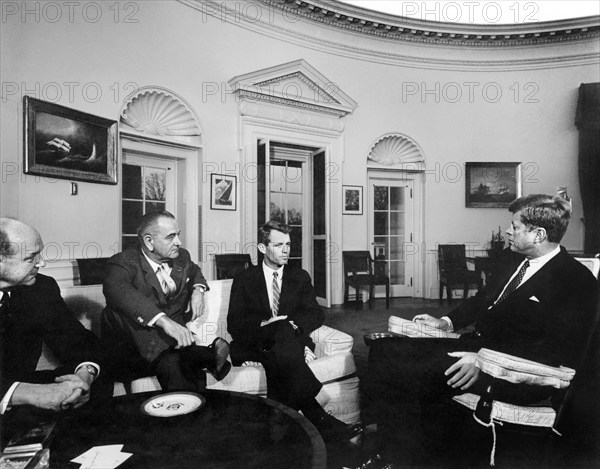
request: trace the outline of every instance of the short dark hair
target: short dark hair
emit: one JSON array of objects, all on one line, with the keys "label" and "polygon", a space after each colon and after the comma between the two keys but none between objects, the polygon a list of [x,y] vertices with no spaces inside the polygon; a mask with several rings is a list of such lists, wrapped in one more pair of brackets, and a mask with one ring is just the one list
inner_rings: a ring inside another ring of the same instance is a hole
[{"label": "short dark hair", "polygon": [[545,228],[549,242],[559,243],[566,232],[569,223],[571,212],[571,205],[569,201],[561,197],[542,194],[532,194],[515,199],[509,206],[509,211],[512,213],[520,212],[521,221],[529,230],[536,227]]},{"label": "short dark hair", "polygon": [[291,228],[288,225],[274,220],[270,220],[259,228],[258,233],[258,243],[261,244],[268,245],[270,241],[270,235],[272,230],[276,230],[285,234],[289,234],[291,232]]},{"label": "short dark hair", "polygon": [[143,246],[143,240],[144,236],[149,235],[153,235],[152,229],[157,223],[159,219],[164,218],[169,218],[175,220],[175,216],[167,211],[152,211],[146,213],[141,219],[138,225],[137,230],[137,235],[140,246]]}]

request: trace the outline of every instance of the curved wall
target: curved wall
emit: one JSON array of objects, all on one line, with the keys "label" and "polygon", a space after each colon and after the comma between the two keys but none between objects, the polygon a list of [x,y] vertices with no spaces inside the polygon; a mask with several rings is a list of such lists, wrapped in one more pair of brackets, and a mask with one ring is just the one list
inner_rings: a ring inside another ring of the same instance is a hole
[{"label": "curved wall", "polygon": [[[65,5],[60,18],[50,10],[22,12],[22,3],[13,2],[18,11],[4,17],[1,33],[2,86],[1,157],[2,168],[1,211],[4,216],[16,216],[37,226],[45,240],[61,247],[59,259],[80,257],[85,246],[95,243],[101,247],[103,256],[113,254],[118,239],[120,186],[79,183],[79,196],[71,196],[69,180],[50,181],[22,174],[22,94],[27,94],[93,114],[117,120],[123,99],[138,86],[160,86],[175,91],[193,107],[203,126],[203,170],[244,176],[240,162],[238,102],[226,83],[235,76],[299,59],[304,59],[358,103],[358,109],[343,119],[345,151],[338,184],[367,186],[367,157],[371,144],[383,134],[394,133],[410,136],[421,148],[425,157],[424,217],[425,251],[435,250],[435,243],[471,242],[483,247],[494,228],[508,224],[506,210],[465,208],[464,162],[471,161],[518,161],[524,164],[524,192],[555,192],[557,186],[567,186],[574,205],[574,217],[563,245],[573,250],[582,249],[581,203],[577,175],[577,132],[574,121],[579,83],[600,82],[599,37],[503,47],[453,46],[393,41],[348,31],[298,17],[292,21],[269,3],[250,2],[261,14],[261,19],[222,9],[223,2],[154,2],[100,2],[100,18],[87,3],[73,8],[71,18]],[[236,252],[240,238],[240,212],[210,211],[203,202],[203,242],[222,251]],[[343,216],[343,249],[363,249],[367,244],[367,216]],[[199,177],[201,199],[208,201],[207,175]],[[431,265],[425,269],[428,289],[436,282]],[[340,299],[341,284],[336,286],[334,302]],[[212,266],[203,265],[211,277]]]}]

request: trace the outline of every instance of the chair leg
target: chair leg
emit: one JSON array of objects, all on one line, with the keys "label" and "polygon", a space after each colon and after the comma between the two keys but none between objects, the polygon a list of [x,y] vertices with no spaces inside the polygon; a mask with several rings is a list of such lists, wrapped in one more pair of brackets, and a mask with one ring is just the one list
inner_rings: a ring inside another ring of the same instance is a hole
[{"label": "chair leg", "polygon": [[386,285],[386,309],[389,309],[389,299],[390,287],[389,283],[387,284]]},{"label": "chair leg", "polygon": [[467,299],[468,297],[469,284],[465,284],[463,294],[463,301]]},{"label": "chair leg", "polygon": [[443,304],[443,293],[444,285],[440,280],[439,289],[439,303],[440,305]]},{"label": "chair leg", "polygon": [[345,286],[344,295],[344,303],[345,305],[348,301],[349,290],[349,286],[346,282]]},{"label": "chair leg", "polygon": [[447,302],[449,306],[452,302],[452,290],[448,284],[446,286],[447,298]]},{"label": "chair leg", "polygon": [[361,285],[357,285],[355,291],[355,302],[356,306],[355,307],[357,311],[359,308],[359,304],[361,299],[360,290]]},{"label": "chair leg", "polygon": [[370,285],[369,290],[369,305],[371,306],[374,296],[374,286],[372,285]]}]

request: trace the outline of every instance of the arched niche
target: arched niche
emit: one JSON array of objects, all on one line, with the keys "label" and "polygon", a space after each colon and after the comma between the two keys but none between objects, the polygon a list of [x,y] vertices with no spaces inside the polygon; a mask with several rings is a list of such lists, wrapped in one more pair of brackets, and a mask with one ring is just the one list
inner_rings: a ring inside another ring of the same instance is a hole
[{"label": "arched niche", "polygon": [[172,91],[161,87],[149,86],[140,88],[126,97],[120,113],[121,131],[133,131],[154,138],[166,139],[199,146],[202,144],[202,130],[200,122],[192,107],[183,98]]},{"label": "arched niche", "polygon": [[369,151],[367,158],[367,168],[388,169],[411,171],[425,171],[425,159],[421,148],[414,140],[407,136],[399,133],[390,133],[379,138],[374,142]]}]

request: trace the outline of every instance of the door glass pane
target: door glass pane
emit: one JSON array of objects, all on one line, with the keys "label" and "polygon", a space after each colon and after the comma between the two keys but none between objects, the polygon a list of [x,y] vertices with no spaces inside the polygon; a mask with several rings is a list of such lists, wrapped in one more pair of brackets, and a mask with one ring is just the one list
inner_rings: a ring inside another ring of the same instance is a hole
[{"label": "door glass pane", "polygon": [[403,259],[403,244],[404,236],[391,236],[390,239],[390,258],[395,260],[398,259]]},{"label": "door glass pane", "polygon": [[388,210],[388,186],[374,186],[374,210]]},{"label": "door glass pane", "polygon": [[404,197],[405,187],[390,187],[390,210],[404,210],[405,206],[405,202]]},{"label": "door glass pane", "polygon": [[[327,232],[325,228],[326,218],[325,177],[325,164],[324,153],[321,153],[313,158],[313,200],[312,204],[313,212],[313,229],[315,235],[323,235]],[[321,257],[320,263],[325,263],[325,257]]]},{"label": "door glass pane", "polygon": [[166,201],[166,171],[164,170],[152,168],[146,168],[145,175],[145,195],[147,200]]},{"label": "door glass pane", "polygon": [[281,223],[285,223],[285,194],[275,193],[271,193],[270,210],[270,219],[275,220]]},{"label": "door glass pane", "polygon": [[388,235],[388,216],[387,212],[376,212],[374,215],[374,231],[375,235]]},{"label": "door glass pane", "polygon": [[271,192],[284,192],[286,187],[285,184],[286,177],[286,173],[285,162],[281,161],[271,161],[270,170]]},{"label": "door glass pane", "polygon": [[123,234],[136,234],[137,226],[143,214],[143,202],[139,201],[123,201],[122,210],[122,226]]},{"label": "door glass pane", "polygon": [[403,212],[390,212],[390,230],[391,234],[395,234],[402,233],[405,228],[405,217]]},{"label": "door glass pane", "polygon": [[287,189],[287,193],[293,193],[302,194],[302,169],[299,165],[302,163],[294,162],[289,162],[289,163],[286,175]]},{"label": "door glass pane", "polygon": [[130,199],[142,199],[142,168],[138,166],[123,164],[123,173],[122,194],[123,198]]},{"label": "door glass pane", "polygon": [[380,236],[374,238],[374,258],[379,259],[387,259],[389,256],[388,237],[378,237]]},{"label": "door glass pane", "polygon": [[402,285],[406,283],[405,272],[405,265],[403,262],[393,261],[390,264],[390,284],[398,284]]},{"label": "door glass pane", "polygon": [[302,225],[302,199],[301,195],[289,194],[287,196],[287,204],[288,216],[287,223],[290,225]]}]

